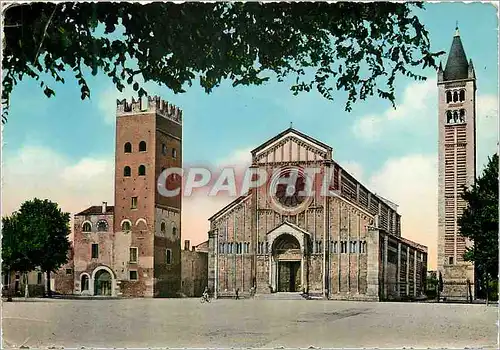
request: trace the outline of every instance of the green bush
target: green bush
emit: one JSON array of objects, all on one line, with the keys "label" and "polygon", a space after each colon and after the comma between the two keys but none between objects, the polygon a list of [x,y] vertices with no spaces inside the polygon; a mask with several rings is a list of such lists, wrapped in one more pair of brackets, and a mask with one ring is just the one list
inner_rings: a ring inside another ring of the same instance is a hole
[{"label": "green bush", "polygon": [[488,299],[491,301],[498,301],[498,280],[493,281],[489,282],[489,294]]}]

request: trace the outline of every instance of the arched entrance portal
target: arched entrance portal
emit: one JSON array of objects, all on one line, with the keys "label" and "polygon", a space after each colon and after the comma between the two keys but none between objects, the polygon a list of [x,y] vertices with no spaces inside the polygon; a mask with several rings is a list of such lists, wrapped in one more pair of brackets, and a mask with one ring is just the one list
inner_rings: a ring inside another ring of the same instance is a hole
[{"label": "arched entrance portal", "polygon": [[277,237],[273,245],[273,259],[277,262],[276,291],[279,292],[297,292],[301,290],[301,276],[302,278],[301,267],[302,257],[300,243],[292,234],[283,234]]},{"label": "arched entrance portal", "polygon": [[112,294],[112,278],[111,274],[107,271],[103,269],[100,270],[95,273],[94,284],[94,295],[109,296],[113,295]]},{"label": "arched entrance portal", "polygon": [[87,274],[83,274],[81,277],[81,292],[88,292],[89,288],[89,276]]}]

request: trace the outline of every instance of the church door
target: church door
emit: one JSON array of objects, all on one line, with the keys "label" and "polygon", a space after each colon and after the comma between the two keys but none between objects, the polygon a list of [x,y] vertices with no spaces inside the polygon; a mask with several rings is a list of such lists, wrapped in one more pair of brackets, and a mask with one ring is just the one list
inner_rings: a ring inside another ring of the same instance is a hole
[{"label": "church door", "polygon": [[278,292],[296,292],[300,290],[300,283],[301,285],[300,276],[300,261],[279,261],[278,266]]}]

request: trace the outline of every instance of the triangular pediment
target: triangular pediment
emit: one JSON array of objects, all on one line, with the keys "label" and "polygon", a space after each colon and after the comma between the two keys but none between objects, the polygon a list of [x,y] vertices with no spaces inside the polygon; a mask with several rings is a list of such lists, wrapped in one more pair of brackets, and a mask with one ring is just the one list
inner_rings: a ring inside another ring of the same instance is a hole
[{"label": "triangular pediment", "polygon": [[271,249],[274,250],[274,246],[275,241],[278,241],[280,236],[285,235],[291,235],[299,242],[301,251],[306,253],[308,244],[307,243],[310,238],[310,233],[296,225],[292,223],[285,221],[280,225],[267,233],[267,241]]},{"label": "triangular pediment", "polygon": [[307,231],[294,224],[287,221],[286,221],[281,224],[267,233],[267,235],[273,235],[277,233],[289,233],[289,231],[292,231],[309,236],[311,234]]},{"label": "triangular pediment", "polygon": [[302,161],[311,161],[331,159],[332,148],[325,144],[292,128],[289,128],[264,143],[252,151],[252,155],[254,162],[263,163],[287,162]]}]

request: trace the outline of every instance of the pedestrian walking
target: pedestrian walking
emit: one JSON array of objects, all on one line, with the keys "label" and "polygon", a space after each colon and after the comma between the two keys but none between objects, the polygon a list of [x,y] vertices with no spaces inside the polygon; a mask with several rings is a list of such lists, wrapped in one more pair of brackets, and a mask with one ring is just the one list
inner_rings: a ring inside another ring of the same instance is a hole
[{"label": "pedestrian walking", "polygon": [[235,292],[236,298],[234,299],[239,300],[239,288],[237,288]]}]

